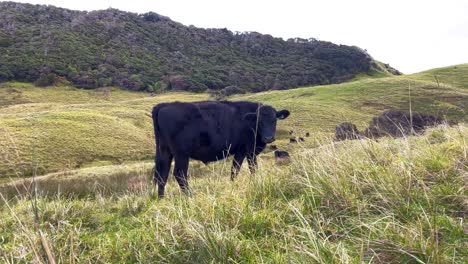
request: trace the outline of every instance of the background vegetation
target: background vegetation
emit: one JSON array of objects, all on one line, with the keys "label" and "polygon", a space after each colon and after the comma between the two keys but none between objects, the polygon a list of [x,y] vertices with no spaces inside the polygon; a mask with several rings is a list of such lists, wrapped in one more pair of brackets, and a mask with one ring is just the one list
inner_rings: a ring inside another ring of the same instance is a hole
[{"label": "background vegetation", "polygon": [[34,82],[40,87],[68,81],[79,87],[92,88],[114,85],[131,90],[144,90],[152,92],[172,90],[204,91],[208,89],[218,90],[234,85],[246,90],[255,92],[273,89],[285,89],[316,84],[336,83],[351,79],[358,74],[390,74],[399,72],[386,65],[376,62],[363,49],[312,39],[292,39],[286,40],[253,32],[232,32],[226,29],[205,29],[182,25],[156,13],[137,14],[111,9],[88,12],[75,11],[51,6],[23,4],[11,2],[0,2],[0,81],[13,80]]}]

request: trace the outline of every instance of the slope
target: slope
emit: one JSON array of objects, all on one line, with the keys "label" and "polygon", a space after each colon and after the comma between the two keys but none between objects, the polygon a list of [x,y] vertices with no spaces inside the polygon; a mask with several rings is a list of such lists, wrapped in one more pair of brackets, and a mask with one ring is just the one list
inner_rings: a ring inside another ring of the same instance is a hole
[{"label": "slope", "polygon": [[[287,166],[276,166],[273,161],[262,160],[257,176],[251,177],[243,170],[234,183],[222,175],[228,175],[229,164],[211,164],[193,173],[190,183],[196,195],[189,198],[182,195],[172,176],[165,200],[156,199],[150,183],[151,164],[137,164],[130,166],[112,166],[74,171],[44,177],[39,183],[39,191],[49,192],[49,198],[38,198],[37,203],[40,226],[36,225],[31,201],[26,197],[0,207],[1,258],[10,262],[46,262],[41,244],[49,244],[58,262],[131,263],[266,263],[462,263],[468,262],[467,225],[464,220],[468,211],[466,200],[467,139],[468,129],[464,124],[454,128],[440,127],[428,131],[424,136],[393,139],[350,141],[334,144],[326,143],[315,149],[304,149],[294,154],[292,163]],[[37,236],[39,227],[44,237]],[[2,196],[7,192],[0,186]]]},{"label": "slope", "polygon": [[174,90],[204,91],[208,89],[220,89],[233,85],[255,92],[271,89],[284,89],[310,85],[342,82],[353,78],[356,74],[365,73],[372,69],[372,58],[363,49],[312,39],[293,39],[285,40],[254,32],[232,32],[226,29],[204,29],[183,25],[153,12],[138,14],[112,9],[88,12],[74,11],[52,6],[24,4],[11,2],[0,2],[0,81],[11,80],[35,82],[39,85],[45,85],[66,79],[79,87],[92,88],[114,85],[133,90],[145,90],[149,91]]},{"label": "slope", "polygon": [[[38,174],[96,165],[117,164],[149,159],[154,156],[154,144],[151,120],[148,116],[153,105],[159,102],[207,100],[209,96],[202,94],[180,93],[165,93],[154,96],[143,93],[136,93],[113,88],[90,91],[66,87],[35,88],[30,84],[8,83],[0,86],[0,98],[9,98],[0,110],[0,145],[2,156],[0,156],[0,175],[4,177],[18,175],[30,175],[33,161]],[[291,117],[279,123],[277,146],[289,150],[295,147],[288,143],[288,130],[293,130],[302,137],[307,131],[313,135],[302,144],[310,147],[330,139],[336,125],[341,122],[347,121],[355,123],[362,128],[377,114],[384,110],[391,109],[409,110],[410,102],[413,111],[434,114],[455,121],[466,121],[468,95],[462,81],[468,74],[468,65],[459,65],[436,72],[440,78],[439,84],[426,73],[376,79],[363,79],[348,83],[302,88],[283,91],[273,91],[232,97],[231,100],[255,100],[270,104],[278,108],[288,108],[292,113]]]}]

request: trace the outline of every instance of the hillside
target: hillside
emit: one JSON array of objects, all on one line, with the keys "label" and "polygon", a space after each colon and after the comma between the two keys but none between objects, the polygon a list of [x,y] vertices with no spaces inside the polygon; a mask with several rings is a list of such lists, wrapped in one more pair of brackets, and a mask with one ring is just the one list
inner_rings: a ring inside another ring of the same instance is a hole
[{"label": "hillside", "polygon": [[[65,86],[38,88],[31,84],[8,82],[0,85],[0,178],[6,180],[10,177],[31,175],[33,161],[37,175],[59,171],[101,165],[123,164],[146,160],[151,160],[154,155],[154,140],[151,120],[148,115],[153,105],[159,102],[207,100],[209,95],[178,92],[170,92],[153,96],[149,94],[133,92],[111,87],[94,90],[77,89]],[[229,100],[255,100],[270,104],[278,108],[288,108],[292,113],[289,118],[278,123],[278,139],[275,144],[284,149],[293,150],[294,146],[288,143],[288,130],[294,130],[298,136],[309,132],[313,135],[301,145],[311,147],[330,140],[337,124],[346,121],[356,123],[359,128],[364,128],[373,117],[383,111],[390,109],[409,110],[410,98],[413,111],[437,115],[452,121],[467,121],[468,99],[466,76],[468,76],[468,65],[464,64],[411,75],[371,79],[362,79],[352,82],[338,84],[233,96]],[[432,76],[438,76],[438,83]],[[269,158],[271,153],[263,156]]]},{"label": "hillside", "polygon": [[[110,87],[88,90],[65,86],[36,87],[29,83],[7,82],[0,86],[0,263],[48,263],[53,258],[59,263],[356,263],[468,263],[468,227],[466,220],[468,212],[467,183],[468,160],[467,89],[468,63],[409,75],[372,79],[358,78],[354,82],[233,96],[229,100],[256,100],[289,109],[292,116],[277,125],[278,147],[289,151],[292,158],[290,164],[276,165],[271,152],[260,155],[258,173],[252,178],[245,166],[233,184],[229,181],[230,160],[207,164],[191,162],[189,181],[195,196],[185,197],[171,175],[164,200],[157,199],[151,183],[154,149],[152,126],[148,113],[155,103],[175,100],[188,101],[209,99],[207,94],[172,92],[155,95]],[[408,110],[410,103],[413,111],[435,114],[460,123],[451,127],[444,125],[429,129],[422,135],[395,139],[387,137],[376,140],[332,141],[334,125],[348,120],[362,128],[377,114],[386,109]],[[312,136],[297,144],[288,144],[290,128],[300,135],[310,131]],[[26,178],[34,167],[39,177]]]},{"label": "hillside", "polygon": [[107,86],[117,86],[131,90],[157,91],[174,90],[204,91],[208,89],[218,90],[232,85],[254,92],[272,89],[285,89],[320,84],[337,83],[352,79],[355,75],[379,72],[383,74],[399,74],[389,66],[376,62],[363,49],[312,39],[282,39],[253,32],[234,33],[226,29],[205,29],[182,25],[156,13],[137,14],[111,9],[88,12],[75,11],[51,6],[23,4],[11,2],[0,2],[0,82],[10,80],[34,82],[41,86],[68,81],[79,87],[92,88]]}]

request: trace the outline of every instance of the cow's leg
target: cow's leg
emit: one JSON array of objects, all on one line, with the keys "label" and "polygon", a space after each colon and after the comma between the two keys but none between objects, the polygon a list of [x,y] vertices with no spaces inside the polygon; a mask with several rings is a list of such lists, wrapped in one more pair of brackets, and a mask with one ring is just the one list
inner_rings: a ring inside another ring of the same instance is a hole
[{"label": "cow's leg", "polygon": [[251,174],[254,175],[256,172],[258,166],[257,161],[257,156],[255,155],[249,155],[247,158],[248,163]]},{"label": "cow's leg", "polygon": [[158,196],[163,198],[165,190],[165,186],[167,182],[168,177],[172,161],[172,155],[169,151],[168,149],[160,148],[159,148],[156,154],[155,165],[154,181],[158,186]]},{"label": "cow's leg", "polygon": [[245,157],[245,155],[240,154],[236,154],[234,155],[233,164],[231,170],[231,180],[233,181],[236,176],[237,176],[242,165],[243,161]]},{"label": "cow's leg", "polygon": [[190,191],[188,183],[188,174],[187,176],[189,162],[189,158],[187,157],[182,156],[182,157],[175,156],[175,160],[174,175],[182,191],[186,194],[190,194]]}]

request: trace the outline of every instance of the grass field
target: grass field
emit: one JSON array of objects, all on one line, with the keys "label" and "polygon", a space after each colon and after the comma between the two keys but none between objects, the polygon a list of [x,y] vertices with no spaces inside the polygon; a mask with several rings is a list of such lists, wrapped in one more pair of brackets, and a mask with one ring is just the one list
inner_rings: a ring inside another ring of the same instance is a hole
[{"label": "grass field", "polygon": [[[75,171],[60,175],[54,174],[37,179],[40,191],[48,191],[49,197],[37,199],[39,226],[35,224],[33,204],[27,195],[4,206],[0,213],[0,247],[4,262],[15,263],[25,261],[46,262],[45,244],[59,262],[76,263],[213,263],[466,263],[468,259],[467,188],[467,149],[468,128],[462,125],[453,128],[441,127],[432,129],[423,136],[398,139],[383,139],[378,142],[366,140],[323,145],[315,149],[303,148],[294,157],[291,164],[278,167],[269,159],[261,159],[259,173],[250,178],[245,167],[235,182],[231,183],[228,176],[229,164],[221,162],[204,167],[193,167],[190,183],[195,194],[191,198],[181,194],[175,181],[171,178],[165,199],[158,200],[150,184],[151,164],[115,165]],[[5,187],[0,193],[8,193]]]},{"label": "grass field", "polygon": [[[151,119],[147,116],[155,103],[169,101],[192,101],[209,99],[205,94],[169,93],[154,96],[111,88],[90,91],[66,87],[37,88],[25,83],[5,83],[0,86],[0,260],[6,263],[45,263],[54,258],[59,263],[389,263],[468,263],[468,201],[467,86],[468,64],[444,68],[406,76],[360,79],[349,83],[235,96],[230,100],[255,100],[291,110],[291,117],[279,123],[277,146],[292,153],[292,163],[280,166],[276,165],[270,151],[260,156],[258,175],[251,177],[244,167],[235,182],[229,181],[230,161],[208,164],[191,162],[189,181],[194,192],[193,198],[182,195],[172,175],[166,191],[166,199],[158,200],[150,182],[154,144]],[[336,124],[346,121],[354,122],[362,130],[374,115],[388,109],[409,110],[410,104],[413,111],[435,114],[459,122],[457,126],[432,128],[423,135],[397,139],[385,138],[376,141],[366,140],[335,142],[331,140]],[[311,131],[312,136],[298,144],[288,144],[290,128],[299,136]],[[45,176],[28,177],[32,173]]]},{"label": "grass field", "polygon": [[[170,93],[154,96],[111,88],[96,90],[85,90],[68,87],[35,88],[31,84],[15,83],[5,83],[0,86],[0,151],[0,178],[28,175],[32,175],[32,160],[37,175],[64,170],[100,165],[118,164],[151,159],[154,154],[154,143],[151,119],[148,115],[153,105],[159,102],[204,100],[209,98],[204,94]],[[281,108],[290,109],[292,116],[279,124],[279,145],[287,149],[287,131],[291,129],[302,135],[307,131],[313,133],[315,139],[305,143],[311,146],[316,144],[316,140],[329,139],[338,123],[349,121],[357,124],[359,128],[364,128],[373,116],[387,109],[396,109],[409,110],[410,102],[413,111],[435,114],[453,120],[466,120],[468,94],[467,87],[468,65],[460,65],[406,76],[364,79],[344,84],[311,87],[238,96],[229,99],[234,100],[256,100]]]}]

